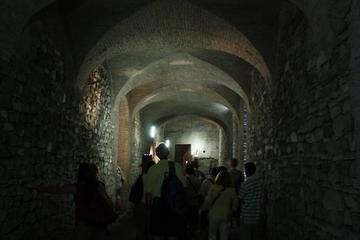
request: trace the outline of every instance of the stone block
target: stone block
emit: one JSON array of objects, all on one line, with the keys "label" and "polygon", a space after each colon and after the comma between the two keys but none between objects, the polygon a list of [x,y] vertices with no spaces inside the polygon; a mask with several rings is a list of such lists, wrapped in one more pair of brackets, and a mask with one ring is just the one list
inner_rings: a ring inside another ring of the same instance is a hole
[{"label": "stone block", "polygon": [[8,112],[5,110],[1,110],[0,113],[1,117],[5,119],[9,118],[8,117]]},{"label": "stone block", "polygon": [[351,213],[349,211],[345,211],[344,214],[344,225],[349,226],[353,225],[352,224]]},{"label": "stone block", "polygon": [[298,137],[296,132],[292,132],[290,138],[292,143],[296,143],[298,141]]},{"label": "stone block", "polygon": [[328,210],[339,211],[343,211],[344,209],[343,198],[342,200],[342,195],[340,192],[330,189],[328,189],[324,191],[323,200],[323,204],[324,208]]},{"label": "stone block", "polygon": [[347,124],[346,119],[344,115],[340,115],[335,119],[333,123],[334,137],[337,139],[343,136],[346,125]]},{"label": "stone block", "polygon": [[4,126],[3,130],[6,132],[9,132],[14,130],[14,126],[10,123],[5,123]]},{"label": "stone block", "polygon": [[345,198],[344,197],[345,203],[348,208],[349,209],[353,212],[355,212],[360,213],[360,199],[358,197],[354,196],[347,196]]},{"label": "stone block", "polygon": [[341,107],[338,105],[333,107],[330,109],[330,114],[332,119],[335,119],[342,111]]}]

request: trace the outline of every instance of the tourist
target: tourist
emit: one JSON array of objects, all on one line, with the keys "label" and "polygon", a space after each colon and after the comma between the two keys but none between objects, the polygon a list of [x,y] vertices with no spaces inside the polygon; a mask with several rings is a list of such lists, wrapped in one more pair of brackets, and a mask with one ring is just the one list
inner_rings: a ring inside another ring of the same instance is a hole
[{"label": "tourist", "polygon": [[233,213],[238,207],[238,199],[235,190],[232,186],[231,182],[231,178],[228,172],[223,170],[219,172],[215,180],[215,184],[212,185],[206,198],[200,209],[199,213],[209,210],[209,240],[216,240],[217,234],[219,231],[220,240],[228,240],[230,233],[230,225],[231,217]]},{"label": "tourist", "polygon": [[[215,179],[219,171],[218,167],[213,167],[210,172],[210,177],[206,178],[202,183],[199,192],[200,197],[201,195],[202,201],[201,200],[202,204],[209,191],[211,187],[215,182]],[[208,217],[208,211],[203,210],[200,216],[200,224],[199,228],[201,235],[200,239],[208,239],[209,224]]]},{"label": "tourist", "polygon": [[234,187],[237,194],[239,193],[240,187],[241,185],[244,181],[244,173],[237,169],[238,164],[238,160],[236,158],[232,158],[228,163],[229,167],[229,173],[231,177],[233,184]]},{"label": "tourist", "polygon": [[37,187],[36,190],[40,192],[58,194],[73,194],[75,203],[75,222],[76,226],[74,234],[74,239],[107,239],[110,237],[107,229],[107,225],[115,221],[117,216],[113,209],[113,204],[106,192],[104,183],[100,182],[98,178],[99,171],[95,164],[81,163],[79,166],[77,177],[77,182],[74,184],[70,184],[59,187]]},{"label": "tourist", "polygon": [[216,177],[219,172],[219,168],[217,167],[213,167],[210,172],[210,176],[203,181],[200,188],[199,193],[202,197],[204,199],[205,199],[211,186],[214,184],[215,180]]},{"label": "tourist", "polygon": [[262,200],[262,187],[259,181],[255,175],[256,171],[256,166],[253,162],[249,162],[245,164],[245,168],[246,180],[241,186],[240,190],[239,197],[242,202],[241,221],[241,230],[242,240],[257,240],[261,239],[260,233],[261,233],[259,226],[261,218]]},{"label": "tourist", "polygon": [[[229,173],[231,177],[233,185],[238,196],[240,188],[241,185],[244,181],[244,176],[243,172],[237,169],[238,164],[238,160],[236,158],[232,158],[232,159],[228,161],[229,169]],[[239,201],[239,207],[237,211],[235,212],[233,216],[237,224],[239,224],[239,220],[241,211],[241,201]]]},{"label": "tourist", "polygon": [[187,229],[188,227],[190,237],[194,237],[195,236],[198,225],[198,212],[201,202],[201,197],[199,193],[201,183],[197,176],[195,176],[195,171],[192,165],[187,165],[185,169],[187,185],[185,189],[187,194],[187,208],[188,206]]},{"label": "tourist", "polygon": [[191,163],[191,164],[194,169],[194,174],[199,180],[201,182],[206,178],[205,174],[201,171],[199,169],[200,165],[199,167],[199,161],[196,157]]},{"label": "tourist", "polygon": [[146,177],[145,187],[146,199],[146,204],[149,209],[150,207],[150,214],[149,233],[156,239],[174,239],[183,237],[185,231],[186,195],[185,191],[186,181],[181,165],[172,161],[168,161],[169,151],[165,144],[161,143],[156,149],[156,154],[160,161],[155,165],[150,168]]},{"label": "tourist", "polygon": [[[218,168],[219,172],[226,171],[224,172],[228,172],[228,169],[224,166],[219,166]],[[231,180],[231,182],[232,182],[232,181]]]},{"label": "tourist", "polygon": [[116,175],[116,200],[115,207],[118,212],[120,212],[123,210],[124,210],[123,202],[122,201],[123,187],[125,183],[125,179],[124,174],[120,166],[117,166]]},{"label": "tourist", "polygon": [[151,155],[144,154],[142,158],[142,163],[140,166],[141,172],[137,179],[131,188],[129,197],[129,201],[133,203],[133,214],[135,223],[136,235],[136,239],[139,240],[148,239],[147,226],[148,225],[145,202],[144,185],[146,179],[146,175],[148,171],[155,163],[152,159]]}]

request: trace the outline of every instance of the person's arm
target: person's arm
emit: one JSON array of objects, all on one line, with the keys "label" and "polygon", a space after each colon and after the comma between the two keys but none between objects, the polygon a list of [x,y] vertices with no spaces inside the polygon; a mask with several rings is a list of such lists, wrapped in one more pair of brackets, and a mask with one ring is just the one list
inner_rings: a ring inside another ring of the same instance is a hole
[{"label": "person's arm", "polygon": [[199,195],[204,196],[202,197],[206,197],[206,192],[208,189],[208,182],[210,182],[206,179],[207,180],[204,180],[201,184],[199,191]]},{"label": "person's arm", "polygon": [[187,183],[185,175],[181,166],[179,165],[181,164],[175,163],[175,167],[176,175],[183,184],[185,188],[187,185]]},{"label": "person's arm", "polygon": [[152,191],[153,181],[152,183],[153,179],[154,171],[152,168],[150,168],[145,178],[143,179],[144,183],[144,190],[145,202],[145,206],[148,208],[150,208],[152,204],[152,198],[153,198],[152,194],[153,190]]},{"label": "person's arm", "polygon": [[215,198],[216,197],[215,193],[216,191],[214,187],[216,186],[213,186],[215,185],[211,186],[207,195],[203,203],[200,208],[199,212],[200,212],[204,211],[209,210],[211,204]]},{"label": "person's arm", "polygon": [[241,185],[239,193],[239,198],[241,202],[243,202],[245,197],[246,197],[247,193],[247,186],[246,182],[243,182]]},{"label": "person's arm", "polygon": [[152,204],[152,193],[148,192],[146,192],[145,195],[145,202],[146,208],[150,208]]},{"label": "person's arm", "polygon": [[235,190],[234,193],[232,197],[232,211],[233,213],[237,211],[239,207],[239,200],[237,196]]},{"label": "person's arm", "polygon": [[33,188],[39,192],[45,193],[58,194],[75,194],[76,192],[76,185],[74,184],[65,184],[67,185],[59,186],[40,186]]},{"label": "person's arm", "polygon": [[104,186],[100,181],[98,184],[98,191],[100,195],[100,196],[104,201],[106,204],[112,208],[114,207],[113,203],[111,199],[107,193],[105,188],[105,184]]}]

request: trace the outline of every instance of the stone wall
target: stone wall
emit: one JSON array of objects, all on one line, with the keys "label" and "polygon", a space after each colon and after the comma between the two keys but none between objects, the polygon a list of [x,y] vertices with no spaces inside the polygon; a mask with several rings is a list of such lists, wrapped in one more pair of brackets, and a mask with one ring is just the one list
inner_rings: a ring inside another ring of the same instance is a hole
[{"label": "stone wall", "polygon": [[[113,195],[115,185],[114,164],[112,157],[113,127],[110,121],[110,106],[111,93],[107,83],[106,70],[100,67],[91,74],[85,88],[88,98],[83,98],[81,94],[71,91],[66,78],[66,65],[64,53],[58,49],[54,41],[42,28],[30,28],[30,39],[26,46],[28,55],[20,55],[9,57],[1,56],[0,71],[0,114],[0,125],[1,137],[0,156],[1,160],[0,171],[0,238],[5,240],[10,239],[41,239],[60,239],[64,237],[68,237],[74,226],[74,207],[72,195],[53,195],[34,192],[32,188],[40,185],[57,186],[75,182],[77,168],[80,162],[92,162],[98,164],[102,176],[106,183],[108,191]],[[97,102],[97,109],[91,109],[93,105],[93,101]],[[85,118],[92,113],[92,119]]]},{"label": "stone wall", "polygon": [[125,178],[128,178],[129,174],[130,166],[129,167],[130,151],[130,144],[131,128],[130,121],[129,106],[128,101],[126,97],[122,98],[119,105],[119,109],[117,113],[119,115],[115,117],[118,118],[118,129],[117,146],[118,144],[117,153],[117,162],[118,164],[122,169],[125,175]]},{"label": "stone wall", "polygon": [[305,17],[302,11],[287,3],[282,10],[279,43],[278,63],[279,69],[278,76],[274,81],[274,89],[269,90],[263,85],[259,74],[254,74],[252,92],[253,112],[250,120],[252,145],[252,160],[256,161],[266,188],[266,222],[269,239],[357,239],[360,233],[359,225],[360,221],[360,189],[355,180],[359,174],[353,171],[352,166],[355,160],[356,149],[355,140],[353,135],[354,125],[349,87],[349,49],[350,1],[332,1],[317,7],[315,2]]}]

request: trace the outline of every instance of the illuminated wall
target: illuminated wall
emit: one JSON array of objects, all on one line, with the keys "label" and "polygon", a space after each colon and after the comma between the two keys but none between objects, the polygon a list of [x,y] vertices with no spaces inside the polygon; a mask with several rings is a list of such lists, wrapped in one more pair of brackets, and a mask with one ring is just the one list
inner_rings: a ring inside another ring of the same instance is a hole
[{"label": "illuminated wall", "polygon": [[194,116],[185,116],[171,121],[164,124],[159,129],[160,138],[164,141],[167,139],[170,140],[170,158],[174,159],[175,153],[175,144],[191,144],[192,154],[197,157],[202,158],[212,158],[218,161],[221,155],[222,149],[220,142],[220,137],[223,131],[221,127],[214,123],[210,121]]}]

